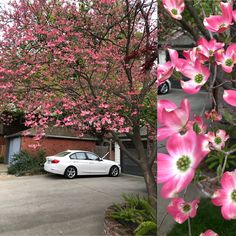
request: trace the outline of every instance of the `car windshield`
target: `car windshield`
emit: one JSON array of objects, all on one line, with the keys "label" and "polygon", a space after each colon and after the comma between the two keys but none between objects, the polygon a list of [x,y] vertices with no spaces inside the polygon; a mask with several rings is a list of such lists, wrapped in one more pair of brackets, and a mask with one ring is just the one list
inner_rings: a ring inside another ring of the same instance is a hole
[{"label": "car windshield", "polygon": [[59,157],[63,157],[71,153],[72,152],[61,152],[55,155],[55,156]]}]

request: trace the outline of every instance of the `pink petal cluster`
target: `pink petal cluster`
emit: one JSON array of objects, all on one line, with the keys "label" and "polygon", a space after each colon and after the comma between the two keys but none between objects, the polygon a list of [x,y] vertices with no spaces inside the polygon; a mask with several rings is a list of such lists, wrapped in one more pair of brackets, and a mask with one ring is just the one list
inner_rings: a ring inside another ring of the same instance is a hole
[{"label": "pink petal cluster", "polygon": [[167,212],[172,216],[177,223],[181,224],[185,222],[189,217],[193,218],[196,216],[198,205],[200,201],[197,199],[191,202],[185,202],[183,198],[174,198],[170,203],[167,208]]},{"label": "pink petal cluster", "polygon": [[231,172],[225,172],[222,177],[220,182],[222,188],[215,191],[215,192],[212,197],[212,203],[217,206],[221,206],[221,212],[224,219],[228,220],[232,219],[236,219],[236,170],[235,170]]},{"label": "pink petal cluster", "polygon": [[177,108],[176,104],[173,102],[169,100],[163,99],[159,100],[158,99],[157,105],[157,109],[158,119],[157,117],[158,121],[158,125],[164,124],[163,123],[163,121],[162,114],[164,108],[166,111],[171,111]]},{"label": "pink petal cluster", "polygon": [[229,45],[225,52],[223,51],[225,50],[219,50],[215,55],[216,63],[219,65],[221,65],[223,70],[227,73],[231,73],[235,63],[236,63],[236,43],[233,43]]},{"label": "pink petal cluster", "polygon": [[213,148],[220,149],[224,148],[226,140],[227,141],[229,137],[230,136],[226,134],[225,130],[221,130],[221,129],[216,132],[209,132],[207,133],[207,137],[209,141]]},{"label": "pink petal cluster", "polygon": [[182,19],[182,15],[180,14],[184,11],[185,5],[184,0],[163,0],[163,5],[164,7],[171,16],[175,19],[180,20]]},{"label": "pink petal cluster", "polygon": [[220,236],[218,234],[213,231],[209,229],[203,233],[202,233],[198,236]]},{"label": "pink petal cluster", "polygon": [[216,52],[224,47],[224,43],[217,42],[215,39],[210,39],[212,40],[208,41],[204,38],[200,38],[197,43],[198,47],[197,46],[198,52],[202,57],[204,60],[208,60],[210,57],[214,56],[214,55]]},{"label": "pink petal cluster", "polygon": [[223,118],[222,117],[215,109],[212,109],[212,110],[208,112],[206,110],[205,115],[206,119],[208,119],[212,121],[219,121]]},{"label": "pink petal cluster", "polygon": [[187,99],[183,99],[180,105],[180,107],[173,109],[174,105],[170,101],[168,104],[169,108],[171,105],[171,109],[167,109],[160,107],[158,109],[158,115],[161,119],[160,120],[162,127],[158,128],[157,133],[157,141],[161,141],[174,134],[182,131],[185,130],[185,127],[189,119],[190,111],[190,105],[188,100]]},{"label": "pink petal cluster", "polygon": [[203,120],[202,117],[198,116],[195,116],[193,121],[189,121],[187,126],[189,131],[189,129],[191,129],[197,133],[198,134],[205,134],[207,126],[206,128],[206,125],[205,125]]},{"label": "pink petal cluster", "polygon": [[161,196],[164,198],[173,198],[178,193],[185,189],[191,182],[195,174],[195,170],[198,166],[201,161],[206,155],[209,151],[208,147],[207,149],[208,142],[204,136],[205,135],[197,135],[194,131],[190,130],[183,135],[179,134],[174,134],[168,139],[166,147],[168,154],[158,153],[157,160],[158,160],[157,181],[159,183],[163,183],[161,191]]},{"label": "pink petal cluster", "polygon": [[168,79],[169,79],[173,72],[176,65],[176,63],[178,59],[178,55],[177,51],[172,49],[168,49],[168,50],[170,57],[171,60],[163,64],[159,64],[157,68],[157,85],[159,85],[163,83]]},{"label": "pink petal cluster", "polygon": [[210,75],[210,72],[207,67],[202,64],[201,63],[200,59],[197,59],[194,64],[194,65],[187,63],[183,65],[180,71],[183,75],[190,79],[191,80],[185,81],[181,81],[181,85],[183,89],[183,91],[189,94],[195,94],[199,92],[201,88],[207,81]]},{"label": "pink petal cluster", "polygon": [[223,97],[224,101],[233,106],[236,106],[236,90],[224,90],[224,92]]},{"label": "pink petal cluster", "polygon": [[222,33],[223,32],[229,28],[233,23],[232,24],[233,15],[232,8],[232,4],[229,2],[226,3],[222,2],[220,4],[222,15],[212,15],[204,19],[203,23],[206,28],[207,29],[212,32]]}]

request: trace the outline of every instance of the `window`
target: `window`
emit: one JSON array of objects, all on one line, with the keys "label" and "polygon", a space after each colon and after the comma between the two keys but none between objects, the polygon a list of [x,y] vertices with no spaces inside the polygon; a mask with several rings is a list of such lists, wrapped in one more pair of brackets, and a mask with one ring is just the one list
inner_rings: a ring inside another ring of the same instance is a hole
[{"label": "window", "polygon": [[67,155],[71,153],[69,152],[61,152],[57,154],[54,156],[63,157]]},{"label": "window", "polygon": [[76,159],[76,153],[75,153],[71,155],[70,154],[70,159]]},{"label": "window", "polygon": [[86,156],[85,153],[81,152],[75,153],[76,155],[76,159],[79,160],[86,160]]},{"label": "window", "polygon": [[86,153],[88,157],[89,160],[97,160],[100,158],[96,155],[91,153]]}]

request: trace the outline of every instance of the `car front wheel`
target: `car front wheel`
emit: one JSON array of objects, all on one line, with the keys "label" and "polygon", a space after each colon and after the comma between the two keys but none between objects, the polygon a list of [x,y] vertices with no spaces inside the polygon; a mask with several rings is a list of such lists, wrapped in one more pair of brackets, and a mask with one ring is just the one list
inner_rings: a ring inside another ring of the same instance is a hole
[{"label": "car front wheel", "polygon": [[116,166],[112,166],[110,170],[109,175],[112,177],[117,177],[119,174],[119,168]]},{"label": "car front wheel", "polygon": [[169,92],[170,88],[168,83],[166,82],[162,84],[161,84],[158,89],[158,93],[161,94],[167,94]]},{"label": "car front wheel", "polygon": [[71,166],[70,166],[66,168],[65,173],[66,174],[64,174],[66,178],[71,179],[75,178],[77,174],[77,171],[75,167]]}]

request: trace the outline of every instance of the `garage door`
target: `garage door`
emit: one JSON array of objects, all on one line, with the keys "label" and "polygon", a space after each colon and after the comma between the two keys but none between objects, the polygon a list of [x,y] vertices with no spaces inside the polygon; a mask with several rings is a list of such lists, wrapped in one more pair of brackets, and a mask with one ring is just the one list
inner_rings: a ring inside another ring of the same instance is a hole
[{"label": "garage door", "polygon": [[13,159],[13,155],[16,154],[18,154],[20,151],[20,137],[15,137],[17,138],[11,138],[9,141],[8,157],[8,164],[10,164]]}]

